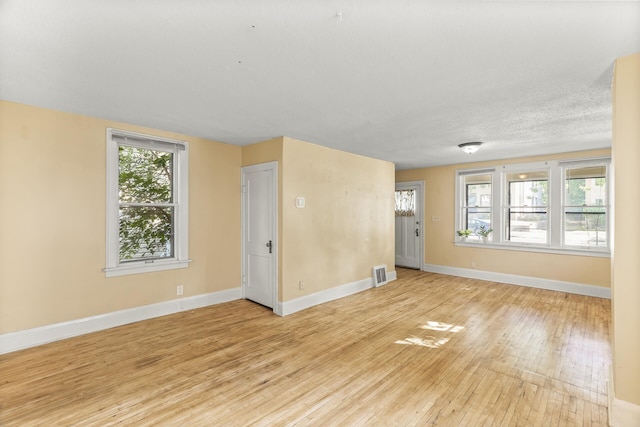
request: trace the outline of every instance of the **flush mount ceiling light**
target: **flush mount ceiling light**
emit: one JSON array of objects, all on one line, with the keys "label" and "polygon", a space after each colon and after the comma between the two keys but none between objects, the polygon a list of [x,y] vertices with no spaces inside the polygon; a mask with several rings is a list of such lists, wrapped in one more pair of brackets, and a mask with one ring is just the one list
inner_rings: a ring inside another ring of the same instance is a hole
[{"label": "flush mount ceiling light", "polygon": [[482,142],[466,142],[468,143],[463,143],[458,145],[459,148],[463,151],[468,154],[472,154],[476,152],[480,147],[482,144]]}]

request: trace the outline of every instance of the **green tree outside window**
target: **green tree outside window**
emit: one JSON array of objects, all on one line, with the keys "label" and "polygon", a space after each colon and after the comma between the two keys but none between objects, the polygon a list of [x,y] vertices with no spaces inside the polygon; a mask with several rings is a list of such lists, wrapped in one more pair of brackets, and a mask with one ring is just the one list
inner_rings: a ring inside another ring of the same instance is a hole
[{"label": "green tree outside window", "polygon": [[170,152],[120,145],[119,150],[119,255],[121,262],[153,259],[170,258],[174,256],[174,231],[175,215],[174,192],[174,154]]}]

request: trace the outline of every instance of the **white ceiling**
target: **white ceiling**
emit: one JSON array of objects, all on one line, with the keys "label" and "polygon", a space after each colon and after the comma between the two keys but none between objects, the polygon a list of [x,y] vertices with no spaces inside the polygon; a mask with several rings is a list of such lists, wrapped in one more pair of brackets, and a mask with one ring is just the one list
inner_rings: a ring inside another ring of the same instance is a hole
[{"label": "white ceiling", "polygon": [[[283,135],[338,149],[395,162],[400,169],[609,147],[611,142],[611,77],[615,58],[640,51],[640,1],[565,1],[301,0],[92,0],[0,0],[0,99],[120,121],[243,145]],[[480,152],[470,156],[461,152],[456,144],[478,140],[486,142]]]}]

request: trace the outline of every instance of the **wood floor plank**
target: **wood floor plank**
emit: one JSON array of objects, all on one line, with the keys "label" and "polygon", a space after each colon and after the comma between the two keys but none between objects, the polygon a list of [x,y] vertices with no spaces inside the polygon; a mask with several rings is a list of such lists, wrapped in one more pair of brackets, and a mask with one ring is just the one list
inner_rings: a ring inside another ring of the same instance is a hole
[{"label": "wood floor plank", "polygon": [[399,269],[397,281],[281,318],[265,308],[247,301],[236,301],[149,320],[0,356],[0,426],[103,426],[107,425],[344,426],[372,425],[393,426],[488,426],[607,425],[606,381],[610,363],[609,326],[611,313],[609,300],[403,269]]}]

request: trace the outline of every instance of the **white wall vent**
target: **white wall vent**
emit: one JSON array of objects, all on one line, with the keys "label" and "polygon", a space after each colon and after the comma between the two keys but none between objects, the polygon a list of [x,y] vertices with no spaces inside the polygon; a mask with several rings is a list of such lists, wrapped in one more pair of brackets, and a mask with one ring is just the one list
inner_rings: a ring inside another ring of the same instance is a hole
[{"label": "white wall vent", "polygon": [[378,266],[374,266],[373,269],[373,281],[374,287],[378,287],[383,285],[387,283],[387,276],[386,265],[382,265]]}]

